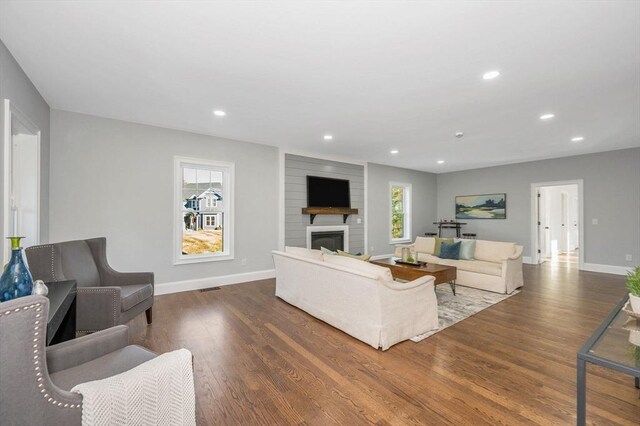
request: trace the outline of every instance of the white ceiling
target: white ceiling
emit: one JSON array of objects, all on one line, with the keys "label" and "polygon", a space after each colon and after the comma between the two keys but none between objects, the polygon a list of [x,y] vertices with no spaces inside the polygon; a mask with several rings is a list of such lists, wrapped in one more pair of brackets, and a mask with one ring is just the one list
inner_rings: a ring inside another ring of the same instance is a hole
[{"label": "white ceiling", "polygon": [[[52,108],[67,110],[283,147],[297,151],[380,163],[433,172],[452,171],[507,163],[640,146],[640,1],[459,2],[333,1],[266,2],[108,1],[1,1],[0,6],[0,36]],[[495,80],[484,81],[481,74],[497,68],[503,74]],[[544,112],[555,112],[556,118],[543,122],[537,117]],[[214,117],[213,109],[225,109],[227,117]],[[582,143],[569,142],[576,134],[586,137]],[[455,131],[465,131],[464,139],[454,139]],[[334,135],[333,142],[322,141],[325,133]],[[401,151],[397,156],[389,155],[390,148]]]}]

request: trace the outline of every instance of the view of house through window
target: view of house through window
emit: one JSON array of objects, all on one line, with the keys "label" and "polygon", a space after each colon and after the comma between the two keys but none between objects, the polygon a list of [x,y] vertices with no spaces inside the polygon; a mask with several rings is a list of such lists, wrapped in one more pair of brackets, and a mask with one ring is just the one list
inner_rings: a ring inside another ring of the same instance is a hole
[{"label": "view of house through window", "polygon": [[410,211],[411,189],[411,184],[390,183],[390,190],[391,212],[391,242],[407,241],[411,241],[411,222]]},{"label": "view of house through window", "polygon": [[230,235],[228,228],[230,224],[229,207],[231,166],[219,165],[215,163],[195,163],[179,162],[179,169],[181,184],[179,204],[181,225],[180,242],[180,254],[178,260],[226,255],[230,255],[229,242]]}]

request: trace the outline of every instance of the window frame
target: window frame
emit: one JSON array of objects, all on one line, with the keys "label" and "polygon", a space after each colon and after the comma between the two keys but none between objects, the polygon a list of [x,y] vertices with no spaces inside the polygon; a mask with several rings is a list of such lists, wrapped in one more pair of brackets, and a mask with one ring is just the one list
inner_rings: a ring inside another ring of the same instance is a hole
[{"label": "window frame", "polygon": [[[234,197],[235,163],[197,158],[174,156],[174,200],[173,221],[174,225],[173,252],[173,264],[176,265],[229,260],[234,260],[234,224],[235,220]],[[223,237],[223,251],[219,253],[184,255],[182,253],[183,223],[182,200],[183,180],[183,170],[184,168],[207,169],[222,172],[223,177],[222,184],[225,201],[220,211],[224,216]]]},{"label": "window frame", "polygon": [[[388,200],[389,206],[389,216],[388,220],[389,228],[389,240],[390,244],[409,243],[413,241],[412,236],[412,183],[394,182],[389,182]],[[403,194],[403,238],[393,238],[393,209],[392,196],[394,188],[403,188]]]}]

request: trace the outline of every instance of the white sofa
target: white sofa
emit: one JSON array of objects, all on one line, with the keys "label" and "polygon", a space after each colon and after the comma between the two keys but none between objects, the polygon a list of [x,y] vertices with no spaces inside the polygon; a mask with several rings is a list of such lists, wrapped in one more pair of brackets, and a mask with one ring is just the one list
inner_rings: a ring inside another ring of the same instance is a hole
[{"label": "white sofa", "polygon": [[422,333],[438,328],[438,316],[433,277],[428,276],[406,283],[394,282],[389,269],[358,260],[336,255],[323,255],[321,251],[287,246],[286,252],[274,251],[273,255],[276,269],[276,296],[375,348],[387,349],[393,345]]},{"label": "white sofa", "polygon": [[474,256],[475,260],[460,260],[444,259],[434,256],[435,244],[435,237],[417,237],[415,243],[410,245],[400,245],[396,247],[395,255],[400,257],[402,247],[409,247],[416,252],[418,260],[432,263],[457,267],[457,275],[456,284],[494,292],[508,294],[523,285],[522,257],[523,247],[514,243],[479,240],[474,240],[476,244]]}]

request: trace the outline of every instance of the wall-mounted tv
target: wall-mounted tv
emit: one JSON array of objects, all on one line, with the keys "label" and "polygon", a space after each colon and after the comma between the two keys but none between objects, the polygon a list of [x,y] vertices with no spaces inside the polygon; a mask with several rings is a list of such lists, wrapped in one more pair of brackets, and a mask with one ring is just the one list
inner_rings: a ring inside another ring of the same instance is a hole
[{"label": "wall-mounted tv", "polygon": [[350,195],[350,181],[341,179],[328,178],[313,176],[307,176],[307,207],[331,207],[335,208],[339,207],[346,208],[351,208]]}]

